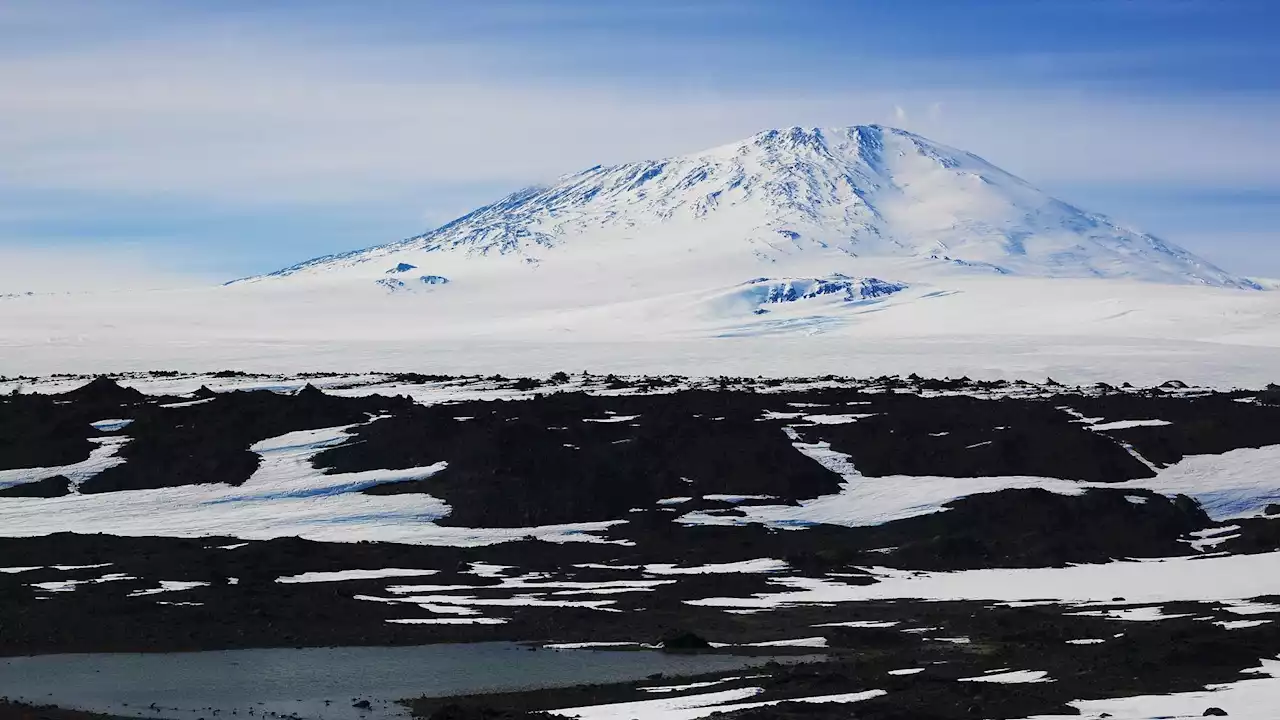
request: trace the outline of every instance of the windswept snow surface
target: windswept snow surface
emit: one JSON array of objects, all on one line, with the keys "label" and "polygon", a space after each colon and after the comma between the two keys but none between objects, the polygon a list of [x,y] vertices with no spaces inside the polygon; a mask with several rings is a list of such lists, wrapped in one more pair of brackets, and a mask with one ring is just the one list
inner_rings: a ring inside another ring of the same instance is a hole
[{"label": "windswept snow surface", "polygon": [[[1266,292],[1177,248],[1051,198],[972,155],[900,131],[872,126],[825,130],[789,128],[682,158],[587,170],[549,189],[524,191],[417,238],[302,264],[274,275],[222,287],[164,291],[54,294],[0,300],[0,374],[154,369],[281,371],[366,369],[526,375],[579,370],[697,375],[920,375],[1152,384],[1175,378],[1202,385],[1264,385],[1280,365],[1280,293]],[[433,286],[414,279],[420,273],[450,280]],[[405,284],[391,293],[379,281]]]}]

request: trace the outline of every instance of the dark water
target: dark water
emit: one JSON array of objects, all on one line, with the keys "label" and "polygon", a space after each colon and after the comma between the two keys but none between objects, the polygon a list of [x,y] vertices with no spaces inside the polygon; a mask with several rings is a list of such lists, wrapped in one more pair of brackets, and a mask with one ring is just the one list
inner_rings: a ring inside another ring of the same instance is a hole
[{"label": "dark water", "polygon": [[[379,720],[407,715],[394,700],[425,695],[438,696],[634,680],[659,672],[672,676],[742,668],[765,663],[771,658],[712,655],[670,655],[652,651],[544,650],[530,652],[527,647],[511,643],[478,643],[405,647],[267,649],[155,654],[74,654],[0,659],[0,695],[28,701],[124,715],[161,718],[227,720],[231,717],[256,720],[271,712],[332,720]],[[364,712],[351,707],[356,700],[369,700],[373,709]],[[793,662],[812,658],[790,657],[777,660]]]}]

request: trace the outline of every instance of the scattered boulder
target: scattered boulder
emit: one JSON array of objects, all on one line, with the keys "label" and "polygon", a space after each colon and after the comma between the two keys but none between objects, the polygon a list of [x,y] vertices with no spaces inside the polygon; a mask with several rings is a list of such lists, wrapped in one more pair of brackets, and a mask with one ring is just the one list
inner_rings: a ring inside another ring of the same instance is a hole
[{"label": "scattered boulder", "polygon": [[88,383],[56,397],[63,399],[84,403],[97,403],[113,405],[121,405],[138,403],[148,398],[145,394],[134,388],[127,388],[120,385],[113,379],[105,375],[96,377]]},{"label": "scattered boulder", "polygon": [[1216,707],[1211,707],[1204,710],[1203,716],[1207,717],[1212,716],[1228,716],[1228,713],[1224,710],[1220,708]]},{"label": "scattered boulder", "polygon": [[691,651],[712,649],[710,643],[704,638],[694,633],[685,631],[671,634],[664,637],[660,644],[661,649],[668,652],[675,651]]},{"label": "scattered boulder", "polygon": [[36,481],[12,486],[0,490],[0,497],[47,498],[61,497],[70,494],[71,481],[67,477],[60,475],[56,475]]},{"label": "scattered boulder", "polygon": [[306,382],[295,394],[295,396],[302,397],[306,397],[315,400],[323,401],[326,397],[322,391],[310,382]]},{"label": "scattered boulder", "polygon": [[1264,510],[1264,514],[1268,516],[1280,516],[1280,503],[1271,503],[1266,506]]},{"label": "scattered boulder", "polygon": [[1178,494],[1174,497],[1173,506],[1177,511],[1185,516],[1192,518],[1203,527],[1208,525],[1210,521],[1202,506],[1198,501],[1191,497],[1183,494]]}]

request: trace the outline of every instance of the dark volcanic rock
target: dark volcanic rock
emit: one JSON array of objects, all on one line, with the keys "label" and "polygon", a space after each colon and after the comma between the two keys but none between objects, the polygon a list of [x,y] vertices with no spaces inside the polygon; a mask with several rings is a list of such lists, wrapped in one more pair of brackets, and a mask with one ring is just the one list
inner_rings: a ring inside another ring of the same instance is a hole
[{"label": "dark volcanic rock", "polygon": [[1095,482],[1113,482],[1153,476],[1153,472],[1113,441],[1086,428],[1049,403],[982,399],[962,396],[929,398],[911,395],[872,396],[869,406],[854,411],[876,414],[853,423],[800,428],[801,436],[808,441],[828,441],[834,450],[853,456],[860,472],[869,476],[904,475],[934,475],[956,477],[1027,475]]},{"label": "dark volcanic rock", "polygon": [[8,487],[0,490],[0,497],[52,498],[67,495],[70,491],[71,481],[64,476],[58,475],[33,482]]},{"label": "dark volcanic rock", "polygon": [[537,717],[546,717],[541,715],[506,709],[502,709],[481,705],[465,704],[451,702],[436,709],[426,716],[430,720],[521,720]]},{"label": "dark volcanic rock", "polygon": [[56,707],[52,705],[37,705],[18,702],[0,698],[0,720],[125,720],[121,717]]},{"label": "dark volcanic rock", "polygon": [[59,397],[65,400],[97,405],[124,405],[142,402],[148,399],[147,395],[136,389],[123,387],[114,380],[106,376],[99,376],[85,385],[62,394]]},{"label": "dark volcanic rock", "polygon": [[[794,391],[789,380],[718,379],[705,389],[650,396],[626,392],[669,387],[674,379],[602,378],[620,397],[554,391],[572,380],[566,372],[550,386],[535,379],[488,379],[485,386],[553,393],[518,401],[467,401],[424,407],[401,398],[331,396],[310,385],[295,393],[197,391],[201,403],[174,408],[103,379],[65,395],[0,397],[0,467],[54,467],[83,460],[103,433],[89,423],[108,418],[130,419],[120,465],[86,482],[86,493],[200,482],[241,484],[259,464],[253,443],[293,431],[353,425],[353,439],[317,455],[314,465],[330,473],[449,464],[429,479],[369,487],[367,494],[430,493],[453,509],[442,524],[486,528],[623,519],[596,533],[603,542],[545,542],[527,537],[480,547],[436,547],[375,543],[58,535],[0,539],[6,573],[0,573],[0,654],[474,642],[640,642],[663,637],[666,650],[810,654],[807,649],[754,645],[822,635],[825,659],[808,665],[702,676],[714,691],[760,687],[750,701],[778,703],[740,712],[737,717],[877,720],[1002,718],[1071,713],[1070,700],[1188,691],[1247,678],[1242,672],[1280,651],[1280,613],[1260,612],[1261,626],[1219,625],[1239,617],[1217,603],[1165,602],[1160,623],[1128,622],[1057,604],[1011,607],[989,601],[790,602],[756,612],[733,612],[708,598],[754,598],[815,585],[858,587],[882,581],[874,566],[913,571],[1043,567],[1196,554],[1187,534],[1213,525],[1195,499],[1124,486],[1061,494],[1030,488],[981,493],[942,503],[942,510],[868,526],[751,524],[752,505],[792,505],[866,481],[908,493],[915,473],[949,477],[1029,475],[1099,482],[1149,477],[1156,466],[1193,454],[1280,444],[1280,408],[1251,393],[1054,388],[898,376]],[[444,720],[525,718],[539,710],[697,694],[707,690],[645,691],[670,679],[413,702],[415,713]],[[1280,507],[1270,505],[1266,517],[1241,518],[1213,552],[1256,553],[1280,549]],[[437,617],[419,593],[449,596],[497,624],[461,625],[388,622]],[[327,578],[330,582],[279,582],[292,574],[390,568],[435,571],[415,578]],[[66,494],[70,481],[59,475],[0,491],[0,503]],[[957,681],[1002,668],[1043,670],[1053,682],[1011,685]],[[795,699],[873,689],[888,693],[856,704],[802,704]],[[866,477],[846,479],[818,462],[823,441]],[[766,572],[721,572],[709,565],[771,559]],[[999,387],[1017,397],[955,396]],[[694,510],[725,525],[685,525]],[[438,376],[411,375],[402,382],[450,382]],[[1130,607],[1119,597],[1099,610]],[[1125,420],[1163,421],[1126,428]]]},{"label": "dark volcanic rock", "polygon": [[1140,455],[1159,466],[1175,463],[1190,455],[1217,454],[1240,448],[1256,448],[1280,443],[1280,407],[1238,402],[1230,395],[1208,395],[1196,397],[1172,397],[1126,395],[1101,398],[1064,399],[1063,405],[1069,405],[1086,416],[1103,417],[1107,422],[1123,420],[1162,420],[1168,425],[1134,427],[1103,431],[1104,435],[1129,443]]},{"label": "dark volcanic rock", "polygon": [[1185,534],[1210,526],[1211,520],[1195,502],[1181,495],[1177,501],[1147,490],[1134,491],[1090,490],[1078,496],[1066,496],[1039,489],[1012,489],[972,496],[946,504],[949,511],[896,521],[865,530],[867,537],[861,541],[868,547],[895,547],[887,556],[895,566],[944,570],[990,567],[1039,567],[1105,561],[1127,557],[1162,557],[1194,553],[1187,544],[1179,541]]},{"label": "dark volcanic rock", "polygon": [[741,393],[702,393],[610,399],[565,392],[530,403],[472,403],[420,408],[359,428],[355,442],[327,450],[316,458],[317,465],[344,472],[384,467],[399,468],[449,462],[446,470],[426,480],[368,489],[371,494],[425,492],[445,500],[454,510],[442,523],[463,526],[512,527],[624,518],[632,507],[651,507],[662,498],[707,494],[773,495],[786,502],[837,492],[841,477],[800,456],[775,422],[760,422],[759,398]]},{"label": "dark volcanic rock", "polygon": [[1280,524],[1274,516],[1259,518],[1248,518],[1231,521],[1241,528],[1232,534],[1238,537],[1228,537],[1217,548],[1231,553],[1252,554],[1280,550]]},{"label": "dark volcanic rock", "polygon": [[145,395],[135,389],[123,387],[108,377],[99,377],[85,385],[65,393],[54,395],[24,394],[0,397],[0,469],[51,467],[73,464],[87,459],[95,446],[89,439],[107,435],[92,427],[91,423],[111,418],[131,419],[169,398]]},{"label": "dark volcanic rock", "polygon": [[[694,510],[729,523],[749,521],[752,504],[786,505],[840,492],[847,480],[804,453],[823,441],[888,492],[918,473],[953,477],[1027,475],[1099,482],[1147,477],[1153,471],[1132,453],[1159,465],[1189,454],[1280,443],[1280,407],[1245,401],[1247,393],[1027,390],[1027,397],[920,396],[978,390],[973,381],[882,378],[874,391],[855,384],[797,391],[725,377],[708,390],[613,396],[558,391],[535,380],[488,380],[509,389],[539,386],[549,394],[520,401],[467,401],[423,407],[401,398],[331,396],[310,385],[295,393],[198,391],[199,404],[171,408],[104,381],[77,396],[0,397],[0,462],[42,468],[83,460],[101,433],[88,424],[106,418],[129,418],[123,464],[86,482],[86,493],[200,482],[241,484],[259,464],[252,443],[298,430],[353,425],[353,439],[316,455],[315,466],[331,473],[448,464],[427,479],[374,486],[367,494],[429,493],[453,509],[442,524],[486,528],[622,519],[597,535],[607,543],[549,543],[527,538],[474,548],[279,540],[243,543],[232,538],[129,538],[70,535],[0,539],[0,557],[19,572],[0,574],[0,654],[486,641],[633,642],[664,638],[666,648],[708,651],[707,638],[737,646],[822,635],[828,661],[803,670],[770,667],[765,678],[724,682],[720,689],[761,686],[760,701],[785,701],[744,716],[902,718],[1020,717],[1067,712],[1070,699],[1188,690],[1241,678],[1239,672],[1280,651],[1280,623],[1229,630],[1202,618],[1231,619],[1229,611],[1206,603],[1166,603],[1167,621],[1129,624],[1056,605],[1014,608],[983,602],[874,601],[793,605],[742,615],[693,600],[772,594],[817,581],[856,586],[878,582],[868,566],[927,571],[1055,566],[1195,554],[1187,534],[1213,525],[1194,499],[1129,488],[1093,488],[1071,495],[1026,488],[976,494],[943,503],[942,511],[866,526],[687,525],[679,520]],[[517,718],[540,709],[655,698],[631,683],[437,702],[419,710],[443,718]],[[401,586],[425,585],[424,593],[472,595],[478,614],[504,621],[480,626],[388,623],[433,615]],[[1253,553],[1280,549],[1280,522],[1247,517],[1214,551]],[[287,584],[276,580],[301,573],[388,568],[435,570],[412,583],[394,578]],[[955,681],[1001,667],[1043,669],[1055,682],[1008,687]],[[851,705],[806,705],[786,699],[884,688],[890,695]],[[0,504],[15,496],[55,496],[68,490],[67,478],[55,477],[0,491]],[[703,566],[765,559],[786,561],[772,572],[718,573]],[[598,582],[641,580],[644,586],[617,593],[577,592]],[[1105,428],[1117,420],[1162,420],[1168,425]],[[150,594],[163,581],[205,584]],[[474,563],[506,566],[497,576],[473,571]],[[747,648],[735,652],[812,652],[798,648]],[[919,676],[890,676],[889,669],[926,668]],[[565,602],[526,605],[517,594]],[[635,382],[614,377],[603,382],[634,390]],[[1087,638],[1108,638],[1098,646],[1067,643]],[[676,566],[679,575],[651,569],[654,564]],[[68,580],[73,590],[49,591]]]},{"label": "dark volcanic rock", "polygon": [[87,459],[94,446],[88,438],[102,435],[89,424],[108,416],[73,405],[57,404],[51,396],[18,395],[0,398],[0,469],[51,467],[73,464]]},{"label": "dark volcanic rock", "polygon": [[249,449],[254,443],[293,431],[330,427],[367,421],[369,414],[407,406],[407,401],[375,396],[352,398],[329,396],[309,384],[293,396],[264,391],[247,391],[216,394],[209,402],[177,408],[152,407],[140,414],[127,430],[132,440],[118,452],[127,462],[108,469],[81,484],[81,492],[92,493],[210,483],[241,484],[251,476],[261,459]]}]

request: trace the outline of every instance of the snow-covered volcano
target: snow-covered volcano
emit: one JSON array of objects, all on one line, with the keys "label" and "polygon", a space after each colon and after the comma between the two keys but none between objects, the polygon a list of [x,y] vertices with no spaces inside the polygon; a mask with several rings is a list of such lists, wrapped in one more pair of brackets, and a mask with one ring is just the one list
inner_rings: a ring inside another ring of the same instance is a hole
[{"label": "snow-covered volcano", "polygon": [[421,372],[547,374],[557,371],[755,375],[925,375],[1159,383],[1169,379],[1232,385],[1273,383],[1280,360],[1280,293],[1225,272],[1179,248],[1063,203],[980,159],[899,130],[867,126],[831,130],[793,129],[765,132],[738,143],[679,158],[586,170],[546,188],[525,190],[416,238],[319,259],[224,287],[0,298],[0,372],[34,374],[156,368],[304,370],[394,369]]},{"label": "snow-covered volcano", "polygon": [[680,157],[590,169],[563,178],[553,186],[525,189],[425,234],[394,243],[311,260],[262,277],[340,281],[362,279],[392,290],[415,289],[473,275],[537,274],[559,284],[587,277],[662,292],[728,287],[760,276],[821,278],[834,272],[899,281],[950,273],[1055,277],[1100,277],[1244,288],[1258,287],[1174,245],[1058,200],[978,157],[899,129],[872,125],[830,129],[794,128],[767,131],[736,143]]}]

